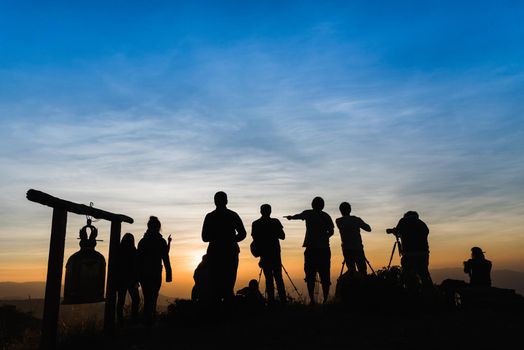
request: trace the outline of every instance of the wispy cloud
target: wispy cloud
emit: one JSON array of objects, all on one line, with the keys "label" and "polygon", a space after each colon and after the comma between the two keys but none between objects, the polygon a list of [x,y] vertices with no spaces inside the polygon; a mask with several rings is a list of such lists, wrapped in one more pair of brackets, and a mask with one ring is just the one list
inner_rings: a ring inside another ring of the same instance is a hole
[{"label": "wispy cloud", "polygon": [[[337,45],[314,38],[296,45],[294,58],[285,47],[244,42],[225,48],[200,48],[189,55],[194,62],[181,58],[176,50],[165,55],[135,58],[122,55],[83,65],[81,70],[1,74],[20,88],[16,102],[4,100],[0,104],[1,141],[0,224],[30,246],[45,251],[41,238],[47,231],[50,212],[24,201],[24,192],[32,186],[71,200],[88,202],[133,216],[138,223],[129,229],[140,235],[148,215],[159,214],[167,232],[176,232],[177,253],[180,257],[205,248],[199,237],[202,217],[210,209],[213,192],[224,189],[231,195],[231,206],[242,214],[247,224],[257,217],[259,204],[272,202],[276,216],[305,209],[314,195],[325,196],[330,214],[336,217],[338,204],[345,199],[354,203],[356,210],[378,229],[393,225],[404,210],[417,209],[440,232],[469,238],[472,232],[483,237],[498,229],[502,221],[524,225],[523,189],[524,185],[524,109],[519,99],[524,81],[523,74],[506,74],[489,68],[458,73],[443,71],[399,76],[398,72],[376,66],[375,59],[366,64],[360,49]],[[15,264],[20,241],[2,235],[0,261]],[[288,246],[295,256],[300,251],[302,225],[290,224]],[[503,231],[518,246],[523,246],[522,233],[517,228]],[[320,31],[320,36],[333,35],[331,31]],[[371,240],[372,250],[381,243]],[[81,217],[70,222],[80,225]],[[471,244],[465,238],[462,247]]]}]

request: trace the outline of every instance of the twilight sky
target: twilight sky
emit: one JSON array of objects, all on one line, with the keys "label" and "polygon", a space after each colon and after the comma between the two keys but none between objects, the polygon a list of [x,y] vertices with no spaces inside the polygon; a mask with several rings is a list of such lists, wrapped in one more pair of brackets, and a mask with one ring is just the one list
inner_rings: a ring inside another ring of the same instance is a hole
[{"label": "twilight sky", "polygon": [[[432,268],[460,266],[474,244],[482,247],[497,268],[524,270],[524,145],[524,4],[517,1],[475,2],[470,5],[449,1],[346,2],[340,1],[191,2],[190,6],[158,1],[99,1],[79,2],[17,1],[0,7],[0,280],[24,281],[45,279],[52,209],[25,200],[25,191],[35,188],[66,199],[129,215],[137,222],[122,227],[141,239],[149,215],[157,215],[163,223],[163,235],[173,234],[174,283],[163,290],[165,294],[188,297],[193,270],[207,246],[199,239],[204,214],[213,209],[212,194],[221,189],[229,194],[230,208],[238,212],[249,229],[262,203],[271,203],[276,217],[308,209],[312,198],[320,194],[326,201],[326,210],[335,220],[341,200],[351,202],[355,213],[371,225],[374,232],[362,234],[368,257],[375,268],[386,265],[393,242],[385,233],[406,210],[417,210],[430,229],[431,261]],[[284,221],[288,238],[282,243],[284,264],[297,282],[302,281],[304,223]],[[249,238],[243,242],[237,287],[258,274],[257,260],[248,253]],[[76,237],[86,218],[69,215],[66,258],[78,248]],[[341,260],[339,232],[331,239],[333,283],[339,271]],[[101,240],[98,250],[107,255],[109,223],[98,222]]]}]

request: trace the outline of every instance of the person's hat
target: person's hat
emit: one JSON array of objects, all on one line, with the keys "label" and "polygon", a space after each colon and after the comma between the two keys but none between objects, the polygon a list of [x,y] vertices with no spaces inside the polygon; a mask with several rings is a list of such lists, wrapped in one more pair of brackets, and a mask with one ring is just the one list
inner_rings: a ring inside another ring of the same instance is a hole
[{"label": "person's hat", "polygon": [[486,253],[479,247],[472,247],[471,250],[472,252],[481,253]]}]

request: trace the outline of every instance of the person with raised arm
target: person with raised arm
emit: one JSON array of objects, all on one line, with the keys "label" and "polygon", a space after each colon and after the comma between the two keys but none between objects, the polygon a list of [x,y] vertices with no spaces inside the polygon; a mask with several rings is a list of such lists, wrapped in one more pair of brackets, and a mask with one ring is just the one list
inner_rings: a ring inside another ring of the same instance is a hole
[{"label": "person with raised arm", "polygon": [[329,238],[334,234],[334,225],[330,215],[323,211],[325,203],[321,197],[315,197],[311,202],[312,209],[305,210],[301,213],[292,215],[285,216],[289,220],[303,220],[306,224],[306,232],[303,247],[305,247],[304,256],[304,263],[305,279],[311,304],[315,304],[314,292],[317,273],[319,275],[323,293],[323,302],[326,303],[328,299],[331,282],[330,281],[330,271],[331,253],[329,243]]}]

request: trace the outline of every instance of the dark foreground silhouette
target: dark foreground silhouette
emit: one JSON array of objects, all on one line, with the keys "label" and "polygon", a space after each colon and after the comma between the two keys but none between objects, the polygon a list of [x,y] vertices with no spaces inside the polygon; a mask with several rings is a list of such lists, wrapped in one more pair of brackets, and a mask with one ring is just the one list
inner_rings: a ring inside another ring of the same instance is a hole
[{"label": "dark foreground silhouette", "polygon": [[379,311],[368,311],[332,304],[309,306],[291,303],[285,308],[265,308],[256,312],[238,306],[228,318],[208,312],[189,301],[178,300],[150,331],[140,327],[119,328],[115,338],[105,340],[100,334],[89,331],[85,334],[77,333],[63,339],[61,349],[160,349],[164,348],[195,349],[223,348],[228,349],[323,349],[357,348],[370,349],[485,349],[508,348],[520,341],[520,330],[524,323],[519,313],[489,309],[473,311],[463,310],[433,310],[422,312],[395,306],[396,300],[389,298],[392,308]]},{"label": "dark foreground silhouette", "polygon": [[[456,286],[448,286],[445,282],[433,289],[434,293],[430,295],[423,293],[413,295],[404,287],[400,266],[380,269],[373,275],[366,276],[346,272],[337,280],[335,300],[323,305],[307,305],[290,301],[286,305],[274,304],[265,304],[257,282],[253,280],[245,287],[238,290],[230,309],[210,308],[207,304],[179,299],[169,306],[167,313],[160,315],[150,328],[140,323],[122,323],[117,329],[114,337],[104,337],[101,324],[96,324],[86,320],[75,327],[67,326],[60,329],[59,349],[160,349],[164,348],[197,349],[221,348],[234,349],[244,349],[248,343],[250,349],[319,349],[361,348],[370,349],[488,349],[507,348],[520,342],[521,329],[524,325],[524,298],[510,290],[491,287],[468,287],[464,290]],[[10,326],[0,329],[0,335],[9,340],[10,347],[5,349],[34,349],[37,345],[39,321],[23,315],[12,308],[0,308],[0,325]],[[14,319],[23,322],[24,327],[14,327]],[[459,294],[459,299],[448,297]],[[4,329],[10,331],[6,338]],[[454,293],[449,294],[450,287]]]}]

